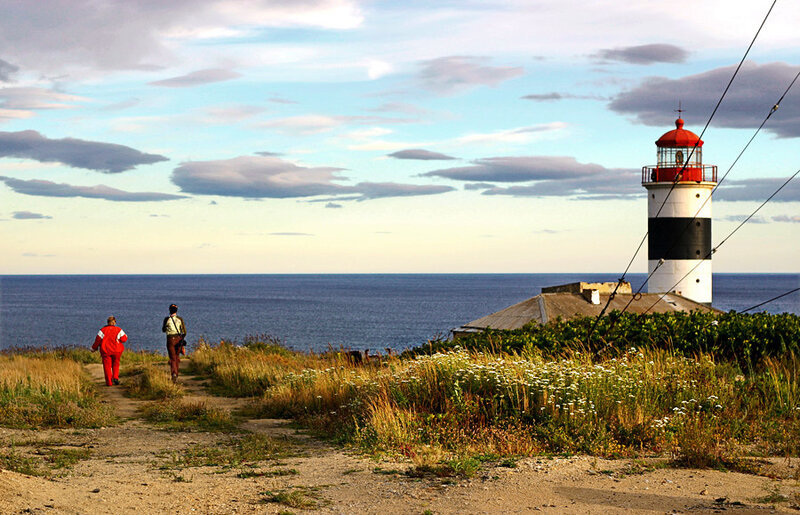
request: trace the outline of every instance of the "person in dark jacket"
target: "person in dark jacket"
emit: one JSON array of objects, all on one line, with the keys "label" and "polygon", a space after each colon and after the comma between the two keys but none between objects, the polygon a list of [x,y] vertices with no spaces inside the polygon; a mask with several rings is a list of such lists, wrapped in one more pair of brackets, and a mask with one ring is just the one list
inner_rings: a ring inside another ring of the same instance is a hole
[{"label": "person in dark jacket", "polygon": [[119,385],[119,369],[121,356],[124,350],[124,343],[129,338],[122,329],[116,326],[116,320],[114,316],[109,316],[107,320],[107,325],[99,330],[91,349],[94,351],[99,349],[102,361],[106,386]]},{"label": "person in dark jacket", "polygon": [[162,326],[162,332],[166,333],[166,343],[169,360],[172,381],[177,382],[179,371],[180,355],[183,351],[183,346],[185,345],[186,325],[183,319],[177,315],[178,308],[175,304],[169,305],[169,316],[165,317]]}]

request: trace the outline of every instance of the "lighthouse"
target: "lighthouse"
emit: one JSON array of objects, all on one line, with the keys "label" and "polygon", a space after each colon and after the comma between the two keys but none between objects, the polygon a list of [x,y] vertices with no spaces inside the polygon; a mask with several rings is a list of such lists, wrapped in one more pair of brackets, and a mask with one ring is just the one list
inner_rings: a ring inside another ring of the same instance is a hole
[{"label": "lighthouse", "polygon": [[711,193],[717,182],[717,166],[703,165],[702,158],[703,141],[694,133],[683,128],[685,122],[679,117],[675,122],[676,128],[663,134],[656,142],[657,150],[657,165],[642,167],[642,185],[647,189],[648,203],[648,268],[649,276],[647,287],[649,293],[673,292],[690,299],[710,306],[712,301],[711,232]]}]

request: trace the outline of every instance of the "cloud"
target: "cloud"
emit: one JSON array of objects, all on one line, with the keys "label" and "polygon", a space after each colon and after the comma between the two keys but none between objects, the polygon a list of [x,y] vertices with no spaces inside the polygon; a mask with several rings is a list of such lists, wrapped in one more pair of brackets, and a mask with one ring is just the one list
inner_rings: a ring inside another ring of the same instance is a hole
[{"label": "cloud", "polygon": [[482,183],[468,183],[463,186],[464,190],[483,190],[497,187],[495,184],[480,182]]},{"label": "cloud", "polygon": [[333,209],[337,209],[342,208],[344,207],[340,204],[331,202],[327,202],[324,207],[326,208]]},{"label": "cloud", "polygon": [[168,160],[165,156],[143,153],[130,147],[115,144],[89,141],[71,138],[50,139],[33,130],[15,132],[0,132],[0,157],[8,157],[30,159],[41,162],[58,162],[74,168],[81,168],[110,173],[119,173],[144,164],[149,164]]},{"label": "cloud", "polygon": [[267,157],[279,157],[283,155],[283,153],[266,151],[258,151],[260,152],[255,152],[256,155]]},{"label": "cloud", "polygon": [[605,171],[601,165],[586,163],[579,163],[574,157],[558,156],[521,156],[519,157],[493,157],[475,160],[472,165],[468,166],[441,169],[421,174],[428,177],[438,177],[466,181],[517,182],[538,181],[550,179],[564,179],[585,177]]},{"label": "cloud", "polygon": [[315,199],[308,202],[339,202],[353,200],[361,201],[381,198],[438,194],[455,189],[447,186],[363,182],[353,185],[337,184],[347,179],[339,174],[344,169],[333,167],[308,167],[295,164],[276,157],[258,156],[240,156],[229,160],[185,162],[175,169],[171,180],[186,193],[240,197],[249,199],[270,198],[295,198],[327,196],[327,198]]},{"label": "cloud", "polygon": [[254,198],[290,198],[353,192],[352,188],[340,185],[333,182],[344,180],[336,174],[344,169],[333,167],[303,167],[276,157],[260,156],[242,156],[226,160],[184,162],[173,171],[172,181],[186,193]]},{"label": "cloud", "polygon": [[135,97],[131,97],[131,98],[104,106],[99,109],[102,111],[116,111],[128,109],[132,107],[135,107],[141,103],[141,99]]},{"label": "cloud", "polygon": [[273,103],[284,104],[297,104],[298,102],[293,100],[287,99],[280,97],[274,96],[269,98],[266,100]]},{"label": "cloud", "polygon": [[175,88],[192,87],[199,86],[211,83],[226,81],[238,78],[242,76],[241,74],[230,70],[216,68],[193,71],[185,75],[179,76],[157,81],[149,82],[149,85]]},{"label": "cloud", "polygon": [[552,122],[550,123],[515,128],[488,133],[478,133],[461,136],[449,141],[449,143],[459,145],[469,145],[500,142],[505,143],[528,143],[534,139],[558,133],[569,126],[563,122]]},{"label": "cloud", "polygon": [[20,69],[18,67],[0,58],[0,82],[11,82],[11,76]]},{"label": "cloud", "polygon": [[479,86],[489,86],[494,87],[507,80],[520,76],[524,73],[524,69],[520,67],[495,67],[483,65],[491,60],[485,57],[467,56],[448,56],[422,62],[418,78],[422,87],[435,93],[443,95],[452,94]]},{"label": "cloud", "polygon": [[431,195],[445,193],[456,189],[448,186],[428,185],[401,184],[389,182],[378,183],[370,182],[363,182],[357,184],[354,189],[362,195],[355,200],[361,201],[366,200],[383,198]]},{"label": "cloud", "polygon": [[367,110],[373,112],[397,112],[406,114],[419,115],[429,114],[431,111],[409,103],[397,102],[388,102]]},{"label": "cloud", "polygon": [[225,106],[219,106],[207,108],[204,116],[203,121],[207,123],[225,123],[238,122],[255,116],[265,111],[263,107],[251,105],[229,105]]},{"label": "cloud", "polygon": [[6,87],[0,89],[0,107],[7,109],[32,110],[53,109],[66,109],[75,107],[72,103],[77,102],[86,101],[86,98],[44,88],[36,87]]},{"label": "cloud", "polygon": [[787,215],[780,215],[776,216],[773,216],[772,219],[773,221],[777,222],[800,223],[800,216],[795,215],[791,216]]},{"label": "cloud", "polygon": [[255,0],[243,2],[223,2],[219,0],[187,0],[123,2],[111,0],[49,0],[45,8],[38,2],[3,2],[3,15],[0,19],[0,45],[5,58],[47,74],[77,70],[153,70],[161,63],[178,61],[176,49],[199,41],[238,37],[253,37],[262,35],[259,31],[274,27],[316,27],[336,29],[355,28],[363,22],[360,6],[354,0],[306,0],[291,2],[268,0]]},{"label": "cloud", "polygon": [[531,94],[520,97],[523,99],[537,101],[551,101],[560,100],[566,97],[562,94],[555,92],[543,94]]},{"label": "cloud", "polygon": [[[743,215],[728,215],[723,217],[719,219],[719,221],[740,223],[746,220],[748,215],[741,214]],[[748,223],[757,224],[766,224],[769,222],[761,216],[752,216],[748,221]]]},{"label": "cloud", "polygon": [[[786,180],[786,178],[759,178],[755,179],[726,180],[717,190],[714,194],[714,200],[727,201],[752,201],[761,202],[765,200],[777,190]],[[796,178],[784,187],[770,202],[800,202],[800,181]]]},{"label": "cloud", "polygon": [[23,220],[40,219],[52,219],[52,216],[45,215],[38,213],[27,211],[17,211],[13,213],[12,218],[17,219]]},{"label": "cloud", "polygon": [[[640,185],[640,171],[629,169],[609,169],[597,164],[578,162],[575,158],[566,156],[519,156],[515,157],[494,157],[479,159],[469,166],[442,169],[420,174],[429,177],[437,177],[463,181],[471,181],[464,185],[464,190],[483,190],[482,195],[503,195],[525,197],[563,196],[580,199],[601,200],[628,199],[643,195],[644,191]],[[525,183],[509,186],[496,186],[495,182],[506,183]],[[472,181],[492,181],[490,182],[471,182]]]},{"label": "cloud", "polygon": [[577,95],[568,93],[550,92],[551,93],[525,95],[519,98],[525,100],[529,100],[539,102],[548,102],[569,99],[594,100],[609,100],[608,97],[597,95]]},{"label": "cloud", "polygon": [[567,197],[572,197],[578,200],[625,200],[643,196],[645,192],[639,183],[640,175],[638,170],[606,170],[591,177],[571,178],[559,180],[555,179],[539,181],[533,184],[491,188],[483,191],[482,195],[503,195],[519,197],[550,197],[554,196]]},{"label": "cloud", "polygon": [[[609,108],[617,113],[634,116],[635,120],[645,125],[667,127],[674,119],[674,110],[680,101],[684,110],[682,115],[688,128],[692,125],[702,128],[733,73],[735,66],[730,66],[676,79],[652,76],[631,90],[620,93],[609,104]],[[746,61],[712,121],[715,126],[730,128],[757,128],[800,70],[800,66],[778,62],[761,65]],[[778,110],[773,114],[765,128],[781,137],[800,137],[800,109],[799,94],[796,88],[788,94]]]},{"label": "cloud", "polygon": [[186,196],[152,192],[128,192],[103,185],[89,186],[75,186],[63,183],[59,184],[54,182],[42,180],[23,180],[0,176],[0,180],[17,193],[34,196],[70,198],[68,197],[78,197],[130,202],[163,201],[187,198]]},{"label": "cloud", "polygon": [[397,159],[424,160],[452,160],[457,158],[450,156],[441,153],[420,149],[407,149],[388,154],[389,157],[393,157]]},{"label": "cloud", "polygon": [[387,124],[398,124],[417,123],[418,119],[375,116],[333,116],[313,114],[295,116],[271,119],[258,124],[258,127],[278,130],[284,132],[308,135],[325,132],[350,124],[360,125]]},{"label": "cloud", "polygon": [[275,236],[312,236],[314,235],[310,233],[296,232],[275,232],[271,233],[267,233],[270,235]]},{"label": "cloud", "polygon": [[600,62],[615,61],[638,65],[648,65],[656,63],[684,63],[690,53],[683,48],[669,44],[648,44],[643,45],[601,50],[591,56]]}]

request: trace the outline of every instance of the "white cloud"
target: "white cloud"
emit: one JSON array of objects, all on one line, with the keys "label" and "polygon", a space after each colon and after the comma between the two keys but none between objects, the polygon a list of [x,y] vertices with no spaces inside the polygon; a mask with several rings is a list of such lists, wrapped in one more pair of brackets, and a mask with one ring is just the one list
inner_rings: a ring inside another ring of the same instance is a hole
[{"label": "white cloud", "polygon": [[478,143],[525,143],[545,137],[551,137],[564,131],[569,125],[563,122],[553,122],[532,126],[521,127],[488,133],[479,133],[469,134],[449,140],[450,143],[457,145],[470,145]]},{"label": "white cloud", "polygon": [[505,67],[485,66],[491,60],[485,57],[467,56],[450,56],[430,60],[423,62],[418,78],[422,87],[438,94],[452,94],[478,86],[489,86],[493,87],[505,81],[523,74],[524,70],[520,67]]},{"label": "white cloud", "polygon": [[238,78],[242,76],[240,73],[225,69],[217,68],[211,68],[191,72],[184,75],[173,77],[166,79],[151,82],[147,83],[154,86],[173,87],[181,88],[186,87],[194,87],[213,83],[226,81]]},{"label": "white cloud", "polygon": [[376,59],[371,59],[365,62],[365,66],[367,70],[367,76],[372,80],[378,79],[387,75],[393,71],[393,66],[387,62]]}]

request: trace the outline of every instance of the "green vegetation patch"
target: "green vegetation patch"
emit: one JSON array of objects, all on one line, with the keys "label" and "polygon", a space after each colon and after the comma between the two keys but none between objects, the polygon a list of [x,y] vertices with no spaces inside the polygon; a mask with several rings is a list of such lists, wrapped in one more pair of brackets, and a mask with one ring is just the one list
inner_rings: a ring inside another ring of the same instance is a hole
[{"label": "green vegetation patch", "polygon": [[64,474],[80,461],[91,458],[91,450],[82,448],[70,449],[38,446],[30,448],[12,445],[9,450],[0,451],[0,468],[32,476],[52,477]]},{"label": "green vegetation patch", "polygon": [[185,394],[185,390],[179,385],[172,382],[171,377],[165,368],[156,366],[152,364],[145,364],[138,366],[132,370],[125,383],[126,394],[131,397],[149,400],[155,400],[176,399],[181,397]]},{"label": "green vegetation patch", "polygon": [[57,427],[63,428],[98,427],[111,424],[115,421],[111,407],[100,402],[97,391],[79,362],[52,357],[34,357],[11,355],[0,355],[0,425],[15,428],[34,428]]},{"label": "green vegetation patch", "polygon": [[319,508],[320,504],[320,498],[317,488],[307,487],[293,487],[295,488],[284,489],[273,492],[267,491],[263,493],[264,496],[263,501],[266,503],[275,503],[294,508],[307,510]]},{"label": "green vegetation patch", "polygon": [[169,462],[161,466],[162,469],[180,469],[188,467],[219,467],[225,469],[229,469],[233,467],[257,467],[260,463],[281,458],[292,455],[292,449],[288,443],[259,433],[254,433],[232,438],[226,442],[211,446],[195,445],[169,455]]},{"label": "green vegetation patch", "polygon": [[494,330],[466,335],[457,339],[433,341],[406,354],[409,355],[429,354],[452,349],[457,346],[475,351],[517,353],[543,352],[555,356],[576,351],[614,354],[627,351],[631,347],[665,349],[688,356],[704,353],[735,363],[747,370],[757,367],[766,358],[780,358],[789,353],[800,354],[800,316],[786,313],[782,314],[757,313],[751,314],[690,312],[656,313],[644,315],[615,311],[597,320],[593,317],[580,317],[568,320],[556,320],[544,325],[530,324],[521,329],[509,331]]},{"label": "green vegetation patch", "polygon": [[149,421],[168,429],[182,431],[200,430],[211,431],[231,431],[237,429],[237,422],[228,411],[206,406],[206,402],[186,402],[175,399],[146,403],[141,409],[144,418]]}]

